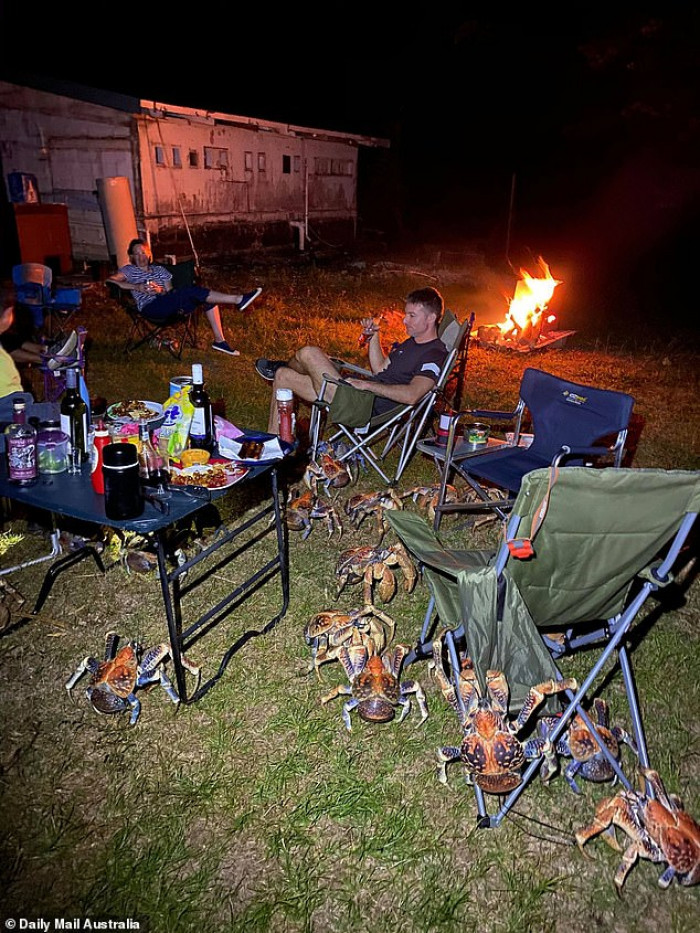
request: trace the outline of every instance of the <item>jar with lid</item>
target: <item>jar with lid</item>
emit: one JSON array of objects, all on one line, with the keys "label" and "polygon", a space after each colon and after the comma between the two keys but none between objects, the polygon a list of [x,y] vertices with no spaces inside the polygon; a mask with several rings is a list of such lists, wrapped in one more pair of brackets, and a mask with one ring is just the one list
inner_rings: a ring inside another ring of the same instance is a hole
[{"label": "jar with lid", "polygon": [[43,474],[58,474],[66,471],[68,467],[68,451],[70,439],[61,429],[60,424],[55,422],[41,423],[37,438],[38,462],[39,472]]}]

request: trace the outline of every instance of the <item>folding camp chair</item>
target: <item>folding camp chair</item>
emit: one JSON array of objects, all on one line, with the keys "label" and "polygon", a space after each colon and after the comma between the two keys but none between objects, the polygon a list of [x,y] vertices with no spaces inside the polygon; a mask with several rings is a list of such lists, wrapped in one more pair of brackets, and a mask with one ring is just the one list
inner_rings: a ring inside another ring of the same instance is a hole
[{"label": "folding camp chair", "polygon": [[[422,518],[406,512],[389,512],[386,518],[405,546],[421,563],[432,595],[417,645],[406,660],[406,664],[431,656],[433,632],[438,624],[447,629],[453,679],[456,684],[464,653],[470,657],[482,684],[487,670],[503,670],[510,686],[510,712],[520,708],[531,685],[563,677],[554,660],[580,650],[597,649],[597,657],[552,728],[547,737],[555,748],[576,713],[582,716],[589,729],[597,735],[583,704],[592,700],[610,659],[616,656],[622,676],[640,767],[649,768],[649,757],[628,648],[630,629],[650,595],[674,580],[671,572],[700,509],[700,472],[619,469],[602,471],[570,466],[565,469],[538,469],[525,476],[508,524],[505,542],[496,553],[447,550]],[[480,826],[497,826],[530,782],[543,760],[539,755],[525,768],[521,782],[505,799],[495,815],[488,815],[480,788],[476,787]],[[630,781],[601,740],[600,747],[620,781],[629,789]]]},{"label": "folding camp chair", "polygon": [[[397,405],[383,414],[372,416],[372,408],[376,397],[370,392],[360,391],[329,376],[324,379],[317,399],[312,406],[310,430],[311,456],[315,460],[321,437],[321,428],[324,418],[339,429],[327,440],[330,445],[344,438],[348,443],[347,448],[338,458],[343,461],[360,456],[378,473],[387,485],[396,485],[415,451],[416,445],[423,432],[437,400],[443,392],[460,354],[465,362],[474,318],[472,313],[461,325],[451,311],[443,315],[438,333],[449,352],[435,385],[414,405]],[[382,466],[388,455],[394,448],[398,448],[398,461],[391,477]],[[333,360],[342,372],[372,375],[368,371],[339,360]],[[330,384],[337,387],[333,399],[329,402],[327,397]],[[372,446],[384,443],[380,454],[374,451]]]},{"label": "folding camp chair", "polygon": [[[122,351],[128,356],[146,344],[166,350],[175,358],[180,360],[185,347],[197,347],[198,322],[200,309],[190,312],[182,310],[164,319],[149,319],[146,313],[139,311],[131,294],[108,281],[106,284],[111,297],[118,301],[129,316],[131,326]],[[171,273],[173,289],[180,289],[197,283],[196,265],[193,259],[172,265],[161,263]]]},{"label": "folding camp chair", "polygon": [[[451,415],[447,445],[443,448],[428,441],[418,443],[418,450],[432,456],[441,474],[441,486],[435,510],[435,529],[439,529],[443,513],[463,510],[493,510],[503,521],[513,504],[523,477],[532,470],[553,464],[572,466],[597,462],[604,458],[618,468],[622,464],[628,427],[634,403],[633,397],[624,393],[577,384],[533,368],[527,368],[522,377],[518,403],[514,411],[466,410]],[[460,437],[460,428],[471,421],[512,424],[512,439],[508,441],[491,436],[485,446],[477,446]],[[478,496],[478,502],[446,503],[447,487],[456,472]],[[526,409],[531,414],[533,442],[527,448],[521,444],[521,430]],[[496,499],[489,495],[488,484],[506,493],[506,499]]]},{"label": "folding camp chair", "polygon": [[53,319],[55,314],[63,330],[69,320],[82,304],[82,293],[79,287],[54,286],[51,267],[38,263],[29,262],[14,266],[12,270],[12,280],[15,287],[16,303],[21,308],[26,308],[31,314],[35,333],[46,332],[47,338],[54,339],[58,336],[54,331],[54,323]]}]

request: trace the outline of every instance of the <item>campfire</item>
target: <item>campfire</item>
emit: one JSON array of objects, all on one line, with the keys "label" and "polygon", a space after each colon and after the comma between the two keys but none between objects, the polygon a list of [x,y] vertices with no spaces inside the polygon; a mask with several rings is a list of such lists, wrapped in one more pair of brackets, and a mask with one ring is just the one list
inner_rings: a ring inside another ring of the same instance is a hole
[{"label": "campfire", "polygon": [[574,331],[556,331],[552,329],[556,321],[555,315],[545,313],[556,288],[562,282],[552,276],[548,265],[543,258],[539,257],[538,262],[540,277],[533,277],[525,269],[520,269],[520,278],[516,284],[514,295],[510,300],[505,319],[502,323],[478,326],[476,338],[480,345],[492,348],[509,349],[524,352],[539,349],[546,346],[561,345]]}]

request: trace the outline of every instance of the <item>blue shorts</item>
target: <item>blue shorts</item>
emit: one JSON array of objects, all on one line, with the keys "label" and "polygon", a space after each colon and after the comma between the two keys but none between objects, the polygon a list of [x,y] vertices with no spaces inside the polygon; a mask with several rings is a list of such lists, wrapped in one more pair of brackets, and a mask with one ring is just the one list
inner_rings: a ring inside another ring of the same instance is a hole
[{"label": "blue shorts", "polygon": [[158,296],[141,308],[140,313],[149,320],[156,321],[162,321],[179,312],[189,314],[205,303],[210,290],[199,286],[188,286],[183,288],[173,290],[162,295]]}]

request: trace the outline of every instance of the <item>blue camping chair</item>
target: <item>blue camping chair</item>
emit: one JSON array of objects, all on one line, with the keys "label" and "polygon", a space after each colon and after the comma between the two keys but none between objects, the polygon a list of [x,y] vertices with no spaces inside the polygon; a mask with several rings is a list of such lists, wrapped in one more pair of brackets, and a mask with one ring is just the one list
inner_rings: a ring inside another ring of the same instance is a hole
[{"label": "blue camping chair", "polygon": [[31,313],[34,329],[38,333],[46,330],[46,336],[52,338],[56,336],[53,332],[53,314],[57,315],[63,329],[71,316],[82,306],[82,293],[79,287],[54,286],[51,268],[40,263],[27,262],[14,266],[12,272],[12,280],[15,287],[16,304],[26,309]]},{"label": "blue camping chair", "polygon": [[[650,596],[674,581],[672,572],[700,510],[700,472],[625,469],[604,470],[571,467],[538,469],[524,476],[501,547],[494,553],[448,549],[420,516],[406,512],[387,512],[389,524],[412,555],[420,562],[431,596],[417,644],[407,657],[406,664],[433,657],[434,642],[447,645],[447,666],[457,709],[465,657],[470,657],[481,684],[487,683],[487,671],[503,671],[510,689],[510,713],[521,709],[532,685],[565,678],[557,663],[564,655],[592,651],[596,659],[575,690],[566,690],[567,705],[542,736],[557,750],[574,716],[579,715],[593,736],[599,735],[585,708],[614,674],[609,662],[617,660],[628,707],[633,741],[641,768],[650,768],[641,710],[632,670],[629,646],[630,630]],[[480,827],[498,826],[543,764],[544,756],[536,751],[520,780],[492,816],[488,814],[481,786],[474,784]],[[619,761],[600,740],[601,752],[610,770],[628,790],[631,785]],[[465,709],[458,709],[459,719],[465,723]]]},{"label": "blue camping chair", "polygon": [[[435,512],[435,529],[439,528],[443,514],[460,510],[493,510],[503,521],[512,506],[524,476],[534,469],[556,465],[574,466],[601,462],[603,457],[617,468],[622,463],[629,424],[634,403],[633,397],[624,393],[574,383],[537,369],[527,367],[522,378],[517,406],[511,412],[476,409],[457,412],[451,417],[447,446],[442,448],[431,442],[420,442],[417,449],[432,456],[441,474],[441,486]],[[460,436],[460,426],[474,421],[512,425],[512,438],[508,441],[491,437],[483,448],[471,445]],[[467,503],[449,503],[445,502],[448,483],[456,472],[476,493],[479,501]],[[533,438],[530,447],[521,446],[521,430],[526,409],[531,414]],[[488,493],[489,485],[505,493],[505,499],[495,499]]]}]

